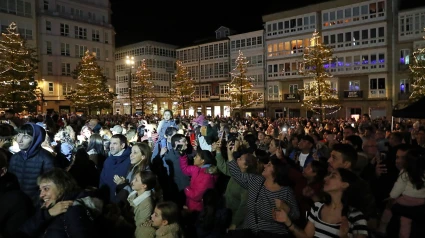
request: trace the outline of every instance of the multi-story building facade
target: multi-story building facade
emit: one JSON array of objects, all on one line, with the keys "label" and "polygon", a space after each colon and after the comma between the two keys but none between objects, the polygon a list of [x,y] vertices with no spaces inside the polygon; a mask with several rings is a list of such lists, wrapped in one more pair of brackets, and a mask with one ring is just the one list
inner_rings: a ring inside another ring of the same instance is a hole
[{"label": "multi-story building facade", "polygon": [[36,9],[35,0],[15,0],[17,1],[0,0],[0,24],[2,33],[6,33],[9,26],[13,21],[17,26],[18,30],[20,34],[27,42],[28,46],[33,47],[33,48],[37,47],[37,43],[36,28],[37,28],[36,21]]},{"label": "multi-story building facade", "polygon": [[[263,95],[264,87],[264,57],[263,32],[262,30],[240,34],[236,34],[229,28],[223,26],[216,30],[216,36],[214,40],[190,46],[177,49],[177,59],[181,61],[188,70],[190,75],[195,81],[195,99],[185,115],[194,115],[195,111],[200,111],[209,116],[230,116],[231,114],[228,85],[231,79],[230,72],[236,67],[235,62],[240,49],[250,62],[247,71],[247,76],[252,78],[254,87],[253,92],[259,95]],[[264,112],[264,101],[258,103],[250,108],[244,110],[248,115],[255,111],[260,112]]]},{"label": "multi-story building facade", "polygon": [[265,107],[265,102],[266,98],[264,97],[265,83],[265,76],[264,45],[264,31],[262,30],[255,31],[241,34],[236,34],[228,36],[230,43],[230,61],[231,69],[235,69],[236,65],[236,60],[239,54],[239,51],[241,51],[248,61],[247,70],[246,76],[251,79],[253,87],[252,92],[258,96],[258,98],[263,98],[257,103],[244,110],[244,116],[251,116],[252,111],[257,113],[257,115],[264,116]]},{"label": "multi-story building facade", "polygon": [[181,61],[183,66],[187,68],[190,77],[194,79],[195,83],[195,87],[194,100],[191,104],[190,108],[184,113],[187,115],[194,115],[196,111],[200,111],[207,115],[213,116],[220,115],[230,115],[230,103],[228,100],[228,85],[230,78],[230,50],[228,37],[232,31],[228,28],[224,27],[220,27],[216,32],[216,39],[194,45],[178,48],[176,52],[177,59]]},{"label": "multi-story building facade", "polygon": [[[82,57],[87,50],[96,53],[98,64],[102,67],[104,74],[108,79],[108,84],[110,91],[114,90],[115,78],[114,73],[115,63],[113,59],[115,44],[114,40],[115,36],[114,28],[111,24],[111,10],[109,0],[81,0],[77,1],[65,0],[45,0],[43,1],[37,1],[37,20],[38,54],[40,63],[38,76],[39,84],[43,91],[44,96],[44,100],[41,111],[56,111],[64,113],[74,111],[66,97],[75,87],[78,81],[71,76],[72,72],[80,61]],[[101,112],[103,113],[112,112],[112,109]]]},{"label": "multi-story building facade", "polygon": [[[141,113],[140,105],[130,103],[130,99],[129,88],[131,88],[129,80],[131,74],[134,83],[134,75],[141,63],[143,59],[145,59],[146,65],[151,72],[151,78],[154,83],[155,100],[153,102],[153,113],[161,113],[166,109],[172,109],[172,103],[170,99],[171,80],[175,73],[176,51],[177,46],[151,41],[145,41],[117,48],[115,53],[116,77],[116,91],[118,95],[117,99],[114,103],[114,113],[122,114]],[[132,57],[134,61],[134,68],[133,66],[126,64],[127,55],[130,59]],[[131,106],[133,110],[129,110]]]},{"label": "multi-story building facade", "polygon": [[395,79],[396,84],[395,89],[396,99],[400,105],[408,103],[408,99],[411,94],[412,87],[409,78],[409,64],[413,63],[412,53],[419,48],[425,48],[425,42],[424,38],[425,34],[424,30],[425,26],[425,7],[422,7],[413,9],[400,11],[398,15],[398,19],[397,30],[398,30],[396,47],[394,52],[396,56]]},{"label": "multi-story building facade", "polygon": [[335,61],[325,67],[335,76],[329,79],[332,88],[337,90],[342,108],[338,113],[332,116],[347,118],[366,113],[374,117],[390,116],[395,100],[395,78],[393,72],[399,57],[393,54],[396,30],[394,26],[397,22],[396,10],[393,1],[377,0],[340,0],[313,5],[293,10],[262,16],[266,26],[265,34],[267,53],[267,81],[268,115],[273,116],[288,116],[292,117],[307,116],[313,116],[302,105],[302,96],[298,93],[298,89],[307,87],[312,79],[301,76],[298,72],[304,48],[310,44],[309,40],[316,29],[321,35],[323,44],[328,45],[333,48]]},{"label": "multi-story building facade", "polygon": [[[13,21],[16,25],[19,33],[26,41],[28,47],[35,48],[37,47],[37,38],[36,31],[37,27],[36,20],[36,9],[35,0],[15,0],[17,1],[0,0],[0,25],[2,33],[7,33],[7,29]],[[41,110],[41,106],[37,109]]]}]

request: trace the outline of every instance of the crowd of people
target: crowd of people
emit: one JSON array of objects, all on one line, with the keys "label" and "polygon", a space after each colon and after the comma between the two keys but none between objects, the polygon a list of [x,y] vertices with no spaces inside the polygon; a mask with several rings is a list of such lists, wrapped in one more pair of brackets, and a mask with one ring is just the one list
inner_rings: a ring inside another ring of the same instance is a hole
[{"label": "crowd of people", "polygon": [[0,238],[125,237],[131,238],[172,237],[214,238],[219,237],[378,237],[425,237],[425,122],[418,120],[402,120],[392,125],[384,118],[372,120],[366,113],[357,121],[353,119],[328,119],[321,121],[314,118],[266,118],[260,117],[238,118],[205,116],[199,111],[195,117],[173,116],[172,110],[166,110],[160,115],[139,116],[117,115],[84,115],[51,113],[20,118],[10,109],[0,119]]}]

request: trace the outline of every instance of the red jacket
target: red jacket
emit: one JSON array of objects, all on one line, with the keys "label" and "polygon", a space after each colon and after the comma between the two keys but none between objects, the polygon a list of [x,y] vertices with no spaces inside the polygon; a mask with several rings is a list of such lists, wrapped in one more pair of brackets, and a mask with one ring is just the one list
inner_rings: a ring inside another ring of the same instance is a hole
[{"label": "red jacket", "polygon": [[186,155],[180,157],[180,165],[182,172],[186,175],[191,177],[190,185],[184,189],[186,197],[186,205],[190,211],[201,211],[203,207],[202,198],[204,193],[207,189],[214,188],[216,182],[218,178],[218,175],[209,173],[208,172],[207,168],[201,168],[197,166],[192,165],[188,165],[187,159]]}]

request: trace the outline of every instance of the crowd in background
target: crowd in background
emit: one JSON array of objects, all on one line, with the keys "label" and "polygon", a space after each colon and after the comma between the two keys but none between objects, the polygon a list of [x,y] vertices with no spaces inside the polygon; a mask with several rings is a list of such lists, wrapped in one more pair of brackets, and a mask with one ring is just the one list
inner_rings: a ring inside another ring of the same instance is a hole
[{"label": "crowd in background", "polygon": [[383,118],[373,120],[365,113],[359,120],[330,118],[323,121],[312,118],[269,118],[259,117],[239,118],[206,116],[199,112],[194,116],[173,116],[172,111],[166,110],[160,115],[139,116],[117,115],[84,115],[52,113],[21,118],[10,109],[0,119],[0,237],[195,237],[199,238],[234,237],[425,237],[425,120],[400,120],[393,123]]}]

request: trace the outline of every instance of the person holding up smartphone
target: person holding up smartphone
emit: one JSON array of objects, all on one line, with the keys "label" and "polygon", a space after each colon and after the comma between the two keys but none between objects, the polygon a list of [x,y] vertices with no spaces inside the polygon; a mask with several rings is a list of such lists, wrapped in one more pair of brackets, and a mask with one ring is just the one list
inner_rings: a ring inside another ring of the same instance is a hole
[{"label": "person holding up smartphone", "polygon": [[171,144],[172,148],[164,156],[164,160],[168,163],[173,164],[170,167],[172,177],[170,179],[170,185],[168,189],[163,188],[164,192],[164,199],[168,199],[173,201],[182,209],[185,204],[186,198],[184,190],[190,184],[188,176],[184,175],[180,167],[180,162],[179,160],[180,156],[185,155],[186,153],[188,142],[187,138],[181,134],[176,134],[171,137]]}]

